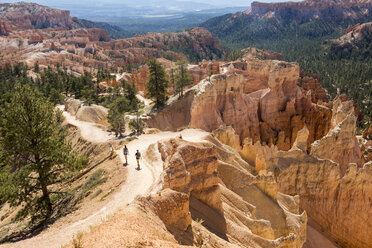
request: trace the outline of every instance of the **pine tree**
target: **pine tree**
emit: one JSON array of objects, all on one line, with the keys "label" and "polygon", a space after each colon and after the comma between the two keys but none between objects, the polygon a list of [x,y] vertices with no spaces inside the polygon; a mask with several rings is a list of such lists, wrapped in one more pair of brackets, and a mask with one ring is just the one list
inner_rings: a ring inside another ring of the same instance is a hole
[{"label": "pine tree", "polygon": [[140,114],[137,110],[136,113],[136,118],[131,120],[129,123],[129,127],[134,131],[139,134],[143,133],[143,128],[144,130],[145,125],[144,121],[140,118]]},{"label": "pine tree", "polygon": [[129,104],[127,99],[124,97],[118,97],[110,106],[108,117],[108,120],[111,125],[112,130],[115,132],[115,136],[118,137],[122,137],[122,134],[125,130],[125,126],[124,113],[130,110]]},{"label": "pine tree", "polygon": [[136,96],[137,92],[133,80],[132,84],[129,84],[124,81],[122,81],[122,85],[124,89],[124,94],[127,99],[128,99],[129,103],[131,109],[134,110],[138,108],[138,100]]},{"label": "pine tree", "polygon": [[118,137],[122,137],[122,134],[125,130],[125,124],[124,115],[121,113],[116,109],[110,109],[109,111],[108,120],[111,125],[112,130],[115,132],[115,136]]},{"label": "pine tree", "polygon": [[30,214],[47,218],[51,216],[53,211],[53,207],[50,196],[59,192],[51,192],[51,187],[57,183],[64,180],[66,174],[78,168],[76,155],[72,151],[70,144],[66,142],[66,131],[62,130],[59,121],[61,118],[61,113],[55,111],[53,104],[50,103],[38,92],[27,85],[25,86],[18,86],[9,103],[6,103],[4,107],[0,109],[1,120],[0,125],[0,198],[2,202],[6,201],[12,206],[18,206],[25,203],[23,212],[24,216]]},{"label": "pine tree", "polygon": [[185,61],[181,61],[177,63],[178,65],[178,67],[176,77],[176,92],[178,92],[180,98],[183,98],[184,88],[189,85],[191,84],[192,80],[188,72],[187,65]]},{"label": "pine tree", "polygon": [[40,71],[40,69],[38,61],[36,61],[36,63],[34,65],[34,71],[35,73],[39,73]]},{"label": "pine tree", "polygon": [[167,92],[168,84],[168,80],[167,80],[165,71],[162,65],[155,60],[156,59],[152,59],[148,62],[150,73],[149,78],[146,86],[147,88],[148,96],[151,98],[155,98],[156,102],[155,105],[157,109],[158,109],[165,104]]},{"label": "pine tree", "polygon": [[86,86],[81,92],[83,100],[84,98],[85,103],[89,106],[93,103],[95,99],[96,91],[88,86]]},{"label": "pine tree", "polygon": [[170,79],[171,87],[173,87],[174,92],[174,96],[176,94],[176,90],[174,89],[176,89],[175,80],[175,69],[172,68],[170,72]]}]

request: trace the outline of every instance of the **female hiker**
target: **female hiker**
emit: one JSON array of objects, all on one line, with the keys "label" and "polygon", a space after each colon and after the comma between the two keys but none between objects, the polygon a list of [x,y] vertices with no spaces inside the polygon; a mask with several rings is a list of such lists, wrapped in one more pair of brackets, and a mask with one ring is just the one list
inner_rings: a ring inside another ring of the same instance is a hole
[{"label": "female hiker", "polygon": [[127,158],[128,154],[128,149],[126,145],[125,145],[123,149],[123,153],[125,157],[126,163],[125,163],[127,166],[128,162]]}]

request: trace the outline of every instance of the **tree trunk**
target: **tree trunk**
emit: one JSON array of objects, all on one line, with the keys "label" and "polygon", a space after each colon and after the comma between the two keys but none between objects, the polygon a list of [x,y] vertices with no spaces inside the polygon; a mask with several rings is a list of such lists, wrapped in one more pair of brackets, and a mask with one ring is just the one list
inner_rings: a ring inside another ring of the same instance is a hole
[{"label": "tree trunk", "polygon": [[42,195],[43,200],[44,204],[45,202],[47,209],[46,207],[47,212],[46,216],[45,216],[47,220],[52,214],[53,210],[52,204],[50,198],[49,192],[47,188],[47,185],[41,180],[43,197]]},{"label": "tree trunk", "polygon": [[42,191],[42,201],[44,205],[45,203],[47,213],[46,214],[45,219],[47,219],[52,215],[53,209],[52,204],[50,199],[50,195],[48,189],[47,189],[46,176],[43,170],[43,166],[40,159],[39,155],[36,155],[35,157],[35,161],[38,167],[39,181]]}]

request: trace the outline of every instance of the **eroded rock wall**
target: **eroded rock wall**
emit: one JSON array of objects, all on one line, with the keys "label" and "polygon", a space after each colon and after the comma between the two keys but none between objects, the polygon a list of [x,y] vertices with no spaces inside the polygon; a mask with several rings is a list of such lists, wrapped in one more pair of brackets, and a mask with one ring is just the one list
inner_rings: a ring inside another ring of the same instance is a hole
[{"label": "eroded rock wall", "polygon": [[285,157],[281,157],[282,163],[291,163],[291,166],[281,172],[278,178],[279,186],[279,191],[289,194],[300,194],[300,207],[308,212],[309,217],[319,224],[326,233],[344,247],[369,247],[372,241],[369,234],[371,218],[372,213],[370,200],[372,196],[371,163],[367,164],[359,170],[356,165],[350,165],[345,175],[341,177],[338,165],[328,160],[320,160],[301,153],[289,154]]},{"label": "eroded rock wall", "polygon": [[191,144],[186,142],[178,141],[175,139],[171,139],[171,140],[158,143],[159,150],[164,163],[163,169],[165,173],[163,184],[163,188],[169,188],[183,193],[191,194],[209,206],[221,211],[221,203],[218,186],[216,150],[211,146],[203,144]]},{"label": "eroded rock wall", "polygon": [[[203,220],[202,226],[214,235],[208,235],[210,243],[206,247],[213,247],[212,242],[218,247],[224,242],[229,242],[224,245],[244,247],[301,247],[306,239],[306,231],[307,215],[300,211],[297,197],[293,197],[279,193],[277,183],[272,175],[253,176],[250,172],[250,165],[243,161],[237,153],[209,135],[203,143],[190,143],[179,138],[159,142],[156,146],[160,154],[164,170],[161,183],[163,190],[146,198],[146,202],[153,206],[153,211],[164,221],[165,225],[182,243],[187,240],[194,227],[191,223],[191,217],[195,220]],[[151,153],[155,153],[154,146]]]},{"label": "eroded rock wall", "polygon": [[[167,126],[173,130],[182,126],[189,126],[209,131],[214,130],[221,126],[232,126],[242,141],[247,137],[251,138],[253,143],[259,141],[264,144],[273,144],[282,150],[289,150],[296,138],[297,132],[306,125],[309,129],[308,150],[311,143],[327,134],[330,127],[331,111],[328,107],[313,103],[311,91],[307,92],[297,85],[299,78],[299,69],[298,64],[267,60],[263,61],[235,62],[222,66],[223,74],[212,76],[211,80],[205,79],[186,93],[193,97],[188,99],[188,104],[181,110],[188,118],[181,118],[182,123],[177,119],[177,124],[167,125],[174,120],[172,112],[180,109],[177,101],[172,100],[163,112],[154,116],[149,122],[150,126],[162,129]],[[158,116],[163,117],[160,122]]]},{"label": "eroded rock wall", "polygon": [[69,11],[49,8],[48,7],[32,3],[15,3],[11,4],[0,4],[0,18],[8,23],[8,24],[12,30],[36,29],[53,28],[57,28],[71,29],[73,26],[73,22]]},{"label": "eroded rock wall", "polygon": [[189,126],[190,120],[191,119],[190,112],[191,106],[194,99],[194,91],[190,91],[184,94],[184,98],[173,103],[160,112],[153,115],[148,119],[146,121],[149,127],[154,127],[163,130],[177,131],[178,128]]},{"label": "eroded rock wall", "polygon": [[[291,151],[279,151],[276,146],[268,147],[257,142],[253,144],[251,140],[245,139],[244,146],[237,150],[241,155],[255,167],[256,172],[260,175],[268,175],[272,173],[278,183],[278,191],[291,195],[299,195],[299,201],[301,209],[305,210],[311,219],[321,227],[324,232],[335,240],[343,247],[369,247],[372,241],[369,234],[372,210],[370,199],[372,199],[372,183],[371,162],[363,164],[360,149],[355,137],[356,119],[352,102],[342,102],[338,98],[333,104],[332,128],[326,136],[312,144],[311,154],[308,154],[306,149],[309,132],[306,127],[299,131]],[[219,129],[213,132],[214,136],[229,146],[236,146],[236,135],[233,129],[228,127]]]}]

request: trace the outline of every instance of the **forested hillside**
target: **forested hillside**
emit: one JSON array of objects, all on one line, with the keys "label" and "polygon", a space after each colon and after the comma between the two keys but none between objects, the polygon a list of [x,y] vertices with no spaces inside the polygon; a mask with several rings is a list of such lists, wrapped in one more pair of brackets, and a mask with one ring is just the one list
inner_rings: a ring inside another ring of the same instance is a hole
[{"label": "forested hillside", "polygon": [[73,18],[73,20],[79,27],[86,28],[99,28],[105,30],[110,34],[111,38],[115,39],[126,38],[130,37],[134,35],[134,33],[123,29],[123,28],[103,22],[95,22],[83,19],[81,19]]},{"label": "forested hillside", "polygon": [[372,50],[371,43],[371,34],[367,33],[353,45],[341,48],[333,44],[330,40],[338,38],[346,33],[346,28],[351,25],[372,21],[372,15],[363,15],[356,18],[343,19],[335,18],[303,20],[299,21],[291,8],[286,11],[282,10],[279,14],[271,11],[272,18],[268,13],[261,17],[251,12],[216,17],[201,25],[211,31],[214,36],[218,37],[223,45],[233,49],[241,49],[247,47],[254,47],[271,50],[282,53],[287,61],[297,61],[305,72],[320,74],[320,81],[333,98],[337,93],[337,89],[343,94],[347,94],[360,106],[367,120],[371,120],[372,113],[372,107],[370,99],[372,94],[371,89],[372,72],[371,59]]}]

